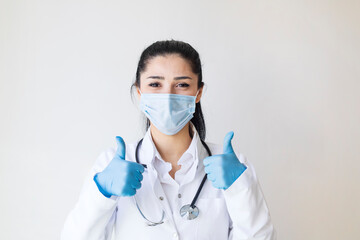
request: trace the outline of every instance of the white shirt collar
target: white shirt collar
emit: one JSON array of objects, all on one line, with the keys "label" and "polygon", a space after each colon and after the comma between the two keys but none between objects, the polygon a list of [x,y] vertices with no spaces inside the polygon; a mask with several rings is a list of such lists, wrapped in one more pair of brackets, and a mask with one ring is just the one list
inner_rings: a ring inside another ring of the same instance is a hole
[{"label": "white shirt collar", "polygon": [[[153,164],[155,157],[162,159],[155,146],[154,142],[153,142],[150,130],[150,126],[144,136],[141,149],[143,149],[144,153],[146,154],[142,155],[147,157],[141,159],[140,162],[144,164]],[[186,158],[180,159],[179,163],[177,164],[185,164],[187,159],[188,160],[190,159],[197,162],[198,160],[198,150],[200,145],[202,145],[197,131],[195,127],[191,121],[190,124],[191,129],[192,127],[193,133],[193,137],[188,149],[183,153],[186,154],[190,154],[191,156],[190,158]]]}]

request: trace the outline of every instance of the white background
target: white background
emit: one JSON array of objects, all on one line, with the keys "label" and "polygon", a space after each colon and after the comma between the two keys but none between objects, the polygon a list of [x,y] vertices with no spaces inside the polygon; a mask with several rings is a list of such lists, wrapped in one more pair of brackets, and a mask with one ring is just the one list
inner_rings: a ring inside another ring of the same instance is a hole
[{"label": "white background", "polygon": [[85,176],[100,153],[111,146],[115,146],[115,135],[121,135],[127,143],[135,141],[143,135],[141,116],[135,103],[131,101],[130,86],[134,79],[138,59],[143,49],[156,40],[173,39],[189,42],[200,53],[206,87],[202,100],[207,129],[207,141],[222,144],[224,136],[232,129],[235,133],[232,144],[254,164],[280,240],[317,240],[360,239],[359,217],[360,187],[360,66],[360,1],[343,0],[335,1],[275,1],[146,1],[40,1],[0,0],[0,229],[0,239],[58,239],[66,216],[76,203]]}]

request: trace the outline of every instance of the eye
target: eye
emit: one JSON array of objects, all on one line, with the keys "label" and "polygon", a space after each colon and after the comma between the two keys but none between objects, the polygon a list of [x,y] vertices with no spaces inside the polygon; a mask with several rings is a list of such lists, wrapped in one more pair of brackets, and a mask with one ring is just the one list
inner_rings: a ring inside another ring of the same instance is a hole
[{"label": "eye", "polygon": [[148,86],[153,87],[158,87],[159,85],[159,83],[158,82],[155,82],[148,84]]},{"label": "eye", "polygon": [[189,84],[185,83],[179,83],[178,86],[183,88],[188,87],[189,87]]}]

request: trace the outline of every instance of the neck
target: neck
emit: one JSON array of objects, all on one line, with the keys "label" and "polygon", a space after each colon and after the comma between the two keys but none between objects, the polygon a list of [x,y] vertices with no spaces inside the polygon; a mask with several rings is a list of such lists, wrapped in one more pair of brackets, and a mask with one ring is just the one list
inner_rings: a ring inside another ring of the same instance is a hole
[{"label": "neck", "polygon": [[152,139],[155,145],[157,150],[165,162],[166,161],[172,163],[173,166],[176,165],[178,160],[187,149],[190,145],[192,140],[192,135],[191,137],[189,133],[190,123],[189,121],[179,132],[173,135],[168,135],[164,134],[158,130],[155,126],[151,124],[150,128],[151,136],[152,134]]}]

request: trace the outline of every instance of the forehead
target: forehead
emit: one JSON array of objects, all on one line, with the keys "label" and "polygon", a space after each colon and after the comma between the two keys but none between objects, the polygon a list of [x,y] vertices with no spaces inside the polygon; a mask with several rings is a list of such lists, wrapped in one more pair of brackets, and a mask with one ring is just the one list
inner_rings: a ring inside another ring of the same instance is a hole
[{"label": "forehead", "polygon": [[160,73],[167,74],[165,73],[180,74],[193,74],[190,64],[186,59],[177,54],[168,54],[170,55],[158,56],[152,58],[147,62],[145,71],[143,72],[144,74],[149,73]]}]

